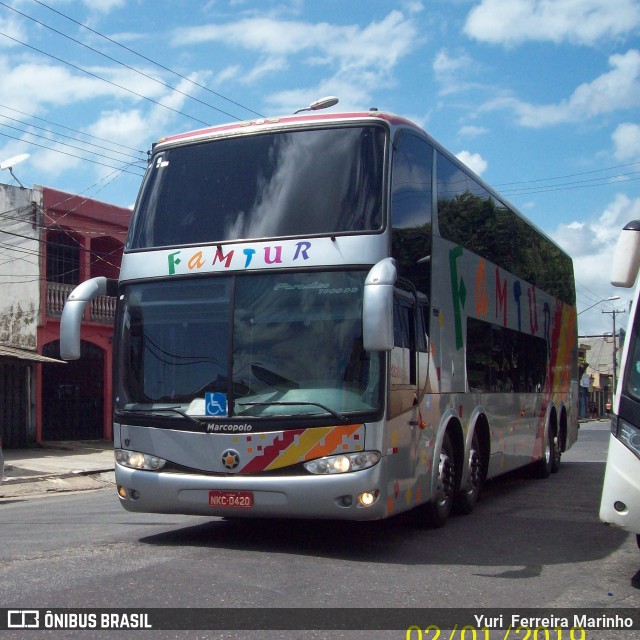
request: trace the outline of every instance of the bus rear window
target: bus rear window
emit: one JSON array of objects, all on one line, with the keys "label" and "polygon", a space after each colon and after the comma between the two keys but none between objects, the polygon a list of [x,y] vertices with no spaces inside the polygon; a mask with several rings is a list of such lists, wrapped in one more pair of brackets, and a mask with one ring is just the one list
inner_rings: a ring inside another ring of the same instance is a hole
[{"label": "bus rear window", "polygon": [[136,249],[250,239],[376,231],[382,227],[382,202],[385,129],[378,126],[367,126],[273,132],[259,135],[233,137],[167,149],[154,156],[142,189],[127,248]]}]

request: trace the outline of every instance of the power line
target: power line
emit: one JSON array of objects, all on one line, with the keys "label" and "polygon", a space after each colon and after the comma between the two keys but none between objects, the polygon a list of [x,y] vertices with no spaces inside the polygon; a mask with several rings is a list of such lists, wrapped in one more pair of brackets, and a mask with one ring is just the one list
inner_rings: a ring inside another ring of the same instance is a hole
[{"label": "power line", "polygon": [[[92,153],[94,156],[99,157],[116,162],[122,162],[122,160],[117,158],[99,153],[95,151],[57,140],[54,140],[46,136],[40,135],[24,129],[0,122],[0,126],[20,132],[33,137],[46,140],[65,147],[88,153]],[[137,162],[145,162],[144,159],[134,157],[129,155],[128,157],[133,159]],[[81,141],[77,141],[83,144],[91,144],[89,143],[84,143]],[[121,152],[114,151],[114,153],[119,153]],[[69,136],[61,136],[65,138]]]},{"label": "power line", "polygon": [[537,182],[551,181],[580,176],[623,168],[640,164],[640,161],[634,161],[626,164],[616,165],[588,171],[552,177],[526,180],[494,184],[495,187],[504,186],[509,186],[519,184],[527,184]]},{"label": "power line", "polygon": [[[102,150],[112,152],[142,162],[146,161],[146,158],[132,155],[129,153],[112,149],[106,149],[103,147],[87,141],[85,141],[75,137],[66,135],[41,126],[26,122],[0,113],[0,126],[5,126],[9,128],[14,128],[17,130],[30,135],[36,135],[30,131],[4,124],[3,119],[12,121],[16,123],[24,125],[29,128],[34,128],[53,135],[70,140]],[[53,138],[47,138],[45,139],[53,140]],[[117,161],[117,158],[111,158]],[[45,136],[37,136],[41,138]]]},{"label": "power line", "polygon": [[32,0],[38,4],[68,20],[115,45],[170,73],[212,94],[232,104],[248,111],[260,117],[265,117],[265,116],[219,93],[212,90],[204,85],[198,83],[163,65],[152,59],[147,57],[132,49],[87,26],[82,23],[38,0]]},{"label": "power line", "polygon": [[640,173],[640,172],[632,172],[627,174],[621,174],[588,180],[557,184],[546,187],[532,187],[502,191],[500,192],[507,196],[520,195],[532,195],[537,193],[541,193],[591,187],[602,186],[625,183],[640,179],[640,176],[627,178],[625,176],[634,176]]},{"label": "power line", "polygon": [[127,168],[132,166],[136,163],[129,163],[124,165],[124,167],[117,167],[82,156],[63,151],[59,149],[55,149],[50,146],[46,146],[35,142],[25,140],[21,138],[0,132],[0,136],[1,136],[16,140],[30,145],[35,146],[71,157],[109,168],[118,170],[122,172],[142,177],[145,173],[142,173],[131,171]]},{"label": "power line", "polygon": [[97,79],[152,103],[195,121],[209,127],[209,123],[160,102],[116,83],[65,60],[47,52],[37,48],[9,35],[3,32],[0,32],[1,35],[18,44],[19,44],[68,66]]},{"label": "power line", "polygon": [[[0,104],[0,108],[4,108],[32,119],[39,120],[48,124],[71,131],[90,138],[116,146],[136,152],[136,153],[146,155],[146,151],[137,149],[118,143],[114,143],[113,141],[80,131],[69,127],[40,117],[35,115],[24,112],[6,105]],[[55,132],[51,132],[57,135],[61,135]],[[9,117],[5,115],[4,117]]]},{"label": "power line", "polygon": [[3,2],[0,2],[1,5],[36,23],[37,24],[79,45],[138,74],[201,104],[217,111],[229,117],[237,120],[241,120],[241,118],[222,110],[199,99],[148,74],[108,55],[46,24],[10,6]]}]

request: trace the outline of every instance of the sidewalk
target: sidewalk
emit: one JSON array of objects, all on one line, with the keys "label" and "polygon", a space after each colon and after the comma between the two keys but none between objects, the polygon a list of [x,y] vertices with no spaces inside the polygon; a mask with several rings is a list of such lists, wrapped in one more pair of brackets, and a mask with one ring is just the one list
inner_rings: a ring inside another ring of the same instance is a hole
[{"label": "sidewalk", "polygon": [[93,441],[49,442],[32,449],[4,449],[4,479],[0,486],[0,500],[70,491],[97,489],[114,484],[114,463],[113,442],[104,440]]}]

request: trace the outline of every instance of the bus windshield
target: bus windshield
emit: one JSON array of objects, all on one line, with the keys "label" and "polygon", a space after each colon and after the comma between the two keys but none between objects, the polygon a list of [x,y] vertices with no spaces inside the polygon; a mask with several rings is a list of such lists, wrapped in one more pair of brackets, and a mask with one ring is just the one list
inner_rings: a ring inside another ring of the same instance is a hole
[{"label": "bus windshield", "polygon": [[224,276],[132,284],[124,288],[119,311],[119,386],[116,402],[118,409],[160,409],[168,404],[191,415],[204,415],[205,392],[222,392],[228,399],[228,417],[257,417],[332,414],[377,413],[381,403],[381,353],[365,353],[362,343],[362,300],[365,271],[348,271]]},{"label": "bus windshield", "polygon": [[152,159],[139,200],[128,243],[128,250],[272,237],[305,236],[380,230],[382,226],[383,176],[385,129],[380,126],[352,126],[267,133],[260,135],[230,137],[188,146],[178,146],[158,152]]}]

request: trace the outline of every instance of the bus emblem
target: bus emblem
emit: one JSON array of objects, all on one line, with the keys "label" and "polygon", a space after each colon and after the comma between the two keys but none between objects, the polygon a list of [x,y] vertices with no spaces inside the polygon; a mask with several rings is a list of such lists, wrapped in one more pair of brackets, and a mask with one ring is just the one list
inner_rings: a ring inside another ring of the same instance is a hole
[{"label": "bus emblem", "polygon": [[224,467],[229,470],[233,470],[238,468],[240,464],[240,458],[238,452],[229,449],[225,451],[222,455],[222,462]]}]

